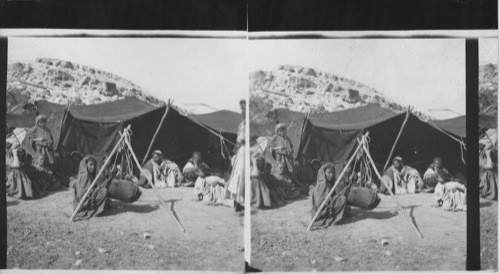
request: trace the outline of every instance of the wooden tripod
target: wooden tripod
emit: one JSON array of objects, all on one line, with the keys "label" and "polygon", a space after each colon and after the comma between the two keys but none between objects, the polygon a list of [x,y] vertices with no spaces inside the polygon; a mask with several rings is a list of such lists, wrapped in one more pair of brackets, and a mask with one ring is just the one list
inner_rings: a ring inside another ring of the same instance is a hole
[{"label": "wooden tripod", "polygon": [[122,131],[124,132],[119,134],[121,135],[119,140],[101,168],[96,177],[84,195],[70,218],[70,221],[73,221],[74,217],[81,207],[86,198],[96,183],[98,178],[101,176],[105,169],[108,165],[112,157],[117,151],[121,144],[125,144],[128,149],[133,157],[135,163],[141,171],[141,174],[146,177],[150,186],[151,186],[157,197],[169,214],[174,220],[181,231],[184,232],[186,231],[180,222],[176,217],[172,211],[172,209],[169,209],[158,191],[152,181],[151,175],[145,174],[135,154],[129,141],[130,131],[130,125]]},{"label": "wooden tripod", "polygon": [[405,212],[403,208],[388,185],[385,182],[382,178],[375,165],[369,151],[368,147],[367,138],[370,132],[368,132],[361,137],[361,141],[358,140],[358,145],[356,149],[338,177],[334,185],[316,212],[314,216],[308,225],[307,230],[311,230],[313,224],[331,196],[343,177],[348,167],[353,161],[360,150],[363,150],[367,156],[377,176],[380,180],[386,187],[389,191],[391,197],[394,201],[397,206],[400,213],[411,225],[419,237],[423,239],[423,236],[415,225],[410,218]]}]

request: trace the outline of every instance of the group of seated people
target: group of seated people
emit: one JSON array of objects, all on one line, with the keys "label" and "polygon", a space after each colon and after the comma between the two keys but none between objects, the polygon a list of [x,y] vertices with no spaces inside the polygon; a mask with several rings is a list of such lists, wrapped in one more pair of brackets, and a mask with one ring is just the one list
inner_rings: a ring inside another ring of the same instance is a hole
[{"label": "group of seated people", "polygon": [[[56,191],[62,187],[74,188],[74,207],[76,208],[94,180],[99,169],[97,164],[102,164],[103,160],[92,155],[82,156],[76,151],[69,153],[62,147],[57,154],[53,150],[53,138],[49,130],[46,126],[47,116],[39,115],[36,119],[36,125],[26,134],[27,142],[23,143],[30,147],[26,148],[19,142],[13,144],[6,149],[6,183],[8,196],[19,199],[32,199],[39,198],[50,192]],[[183,186],[195,188],[195,195],[197,199],[216,205],[223,204],[226,195],[224,178],[221,171],[217,169],[211,170],[202,160],[201,153],[195,151],[181,172],[176,163],[163,158],[161,151],[157,150],[152,153],[152,157],[144,166],[139,179],[132,175],[124,177],[120,165],[110,164],[104,171],[104,175],[100,177],[83,202],[76,216],[80,219],[89,218],[100,214],[109,207],[109,198],[116,198],[127,201],[137,200],[140,195],[139,186],[146,188],[151,188],[150,182],[159,188]]]},{"label": "group of seated people", "polygon": [[[311,197],[314,212],[330,190],[336,180],[328,181],[340,175],[344,167],[346,171],[335,192],[338,197],[339,201],[329,201],[329,203],[340,203],[334,209],[340,212],[332,214],[342,219],[343,206],[339,206],[351,195],[351,204],[361,204],[367,208],[374,204],[376,193],[399,195],[421,193],[433,193],[437,205],[442,207],[446,210],[466,210],[466,188],[444,168],[442,159],[438,157],[435,158],[422,177],[416,169],[404,164],[403,159],[398,156],[393,159],[392,165],[385,170],[380,181],[373,178],[368,179],[360,173],[361,166],[351,165],[345,167],[346,163],[323,163],[319,160],[315,159],[309,162],[306,155],[302,154],[294,161],[292,144],[286,133],[286,125],[278,124],[275,129],[276,134],[271,137],[267,150],[273,159],[267,159],[269,163],[264,159],[265,153],[253,156],[251,166],[252,206],[256,208],[270,208],[278,206],[288,200],[298,199],[302,195]],[[371,189],[371,192],[365,189]],[[325,180],[329,182],[325,184]]]},{"label": "group of seated people", "polygon": [[51,134],[46,125],[47,117],[43,115],[39,115],[36,119],[36,125],[26,135],[28,145],[32,150],[30,155],[26,150],[19,142],[13,144],[7,148],[6,155],[6,177],[7,195],[13,197],[20,199],[29,199],[41,197],[48,192],[57,190],[62,186],[68,186],[70,181],[70,177],[76,175],[81,157],[77,152],[69,154],[63,150],[58,154],[54,155],[53,148],[53,139]]},{"label": "group of seated people", "polygon": [[199,201],[203,201],[209,205],[222,205],[226,199],[227,182],[223,179],[225,174],[218,168],[211,169],[207,164],[202,161],[202,156],[200,152],[194,152],[181,171],[176,163],[163,158],[161,151],[157,150],[153,152],[152,157],[143,167],[143,171],[139,180],[139,186],[146,188],[151,188],[148,178],[150,176],[152,182],[156,188],[175,187],[183,186],[184,187],[194,187],[195,199]]}]

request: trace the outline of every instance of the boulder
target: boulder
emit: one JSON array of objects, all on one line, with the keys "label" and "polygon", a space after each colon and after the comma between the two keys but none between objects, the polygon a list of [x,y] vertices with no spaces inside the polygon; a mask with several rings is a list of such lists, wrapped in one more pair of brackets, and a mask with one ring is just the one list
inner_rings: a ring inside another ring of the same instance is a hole
[{"label": "boulder", "polygon": [[317,77],[317,74],[314,69],[309,68],[309,70],[308,68],[305,74],[310,76]]},{"label": "boulder", "polygon": [[351,104],[357,103],[361,101],[361,98],[359,94],[359,91],[354,89],[348,89],[348,91],[344,99],[346,102],[353,103]]},{"label": "boulder", "polygon": [[70,62],[65,62],[65,63],[63,67],[69,69],[74,70],[74,65]]},{"label": "boulder", "polygon": [[118,94],[118,91],[115,83],[111,82],[105,82],[105,88],[102,93],[103,94],[110,97]]},{"label": "boulder", "polygon": [[81,84],[81,86],[88,85],[92,79],[91,78],[90,76],[86,76],[82,81]]}]

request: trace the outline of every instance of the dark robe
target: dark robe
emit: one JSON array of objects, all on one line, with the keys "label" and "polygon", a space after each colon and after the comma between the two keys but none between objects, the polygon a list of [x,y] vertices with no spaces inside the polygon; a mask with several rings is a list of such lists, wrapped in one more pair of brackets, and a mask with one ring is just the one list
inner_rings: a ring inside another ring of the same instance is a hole
[{"label": "dark robe", "polygon": [[[106,186],[107,181],[98,181],[87,196],[75,217],[77,219],[87,219],[92,217],[97,216],[104,212],[108,204],[109,204],[108,193]],[[79,174],[74,187],[74,198],[73,205],[75,209],[91,185],[98,171],[97,162],[95,165],[95,170],[93,173],[89,173],[86,166],[87,159],[94,156],[87,155],[82,161],[85,165],[84,170],[80,169]],[[82,163],[79,167],[82,168]]]},{"label": "dark robe", "polygon": [[14,159],[14,164],[11,169],[7,176],[6,189],[8,196],[19,199],[26,199],[37,198],[45,194],[45,189],[44,187],[37,178],[35,170],[27,164],[25,150],[21,148],[11,151],[17,155],[12,155]]},{"label": "dark robe", "polygon": [[480,154],[480,185],[479,183],[480,197],[491,200],[498,200],[498,177],[497,173],[498,171],[496,161],[497,157],[495,152],[488,151]]},{"label": "dark robe", "polygon": [[46,190],[50,191],[54,191],[58,190],[61,186],[62,184],[62,180],[56,177],[51,170],[46,167],[39,166],[35,166],[35,172],[38,182],[43,185]]},{"label": "dark robe", "polygon": [[35,151],[36,153],[45,155],[47,157],[48,161],[51,165],[54,164],[53,149],[53,138],[48,128],[35,125],[28,134],[27,136],[29,143]]},{"label": "dark robe", "polygon": [[277,134],[275,134],[271,139],[269,147],[271,148],[280,147],[281,147],[290,151],[286,153],[279,151],[281,150],[271,150],[271,154],[274,160],[276,161],[275,165],[276,167],[278,163],[285,163],[287,167],[288,172],[292,174],[294,169],[293,160],[293,146],[288,136],[282,137]]},{"label": "dark robe", "polygon": [[262,176],[251,176],[251,208],[271,208],[273,205],[271,195],[271,190],[269,189]]},{"label": "dark robe", "polygon": [[[328,200],[313,224],[313,226],[320,228],[328,226],[332,224],[338,224],[344,217],[347,208],[347,195],[351,187],[341,181],[333,193]],[[310,191],[311,201],[311,213],[313,217],[322,203],[327,197],[328,193],[330,192],[336,180],[334,176],[330,182],[326,180],[325,172],[327,168],[336,169],[332,163],[326,163],[319,169],[318,173],[316,186]]]},{"label": "dark robe", "polygon": [[308,165],[304,166],[299,164],[295,167],[294,174],[294,178],[303,185],[308,186],[315,184],[316,176],[314,173],[314,170],[309,166]]},{"label": "dark robe", "polygon": [[291,177],[287,175],[275,175],[273,179],[273,182],[277,191],[279,196],[284,198],[286,200],[294,200],[300,197],[301,193],[295,186]]}]

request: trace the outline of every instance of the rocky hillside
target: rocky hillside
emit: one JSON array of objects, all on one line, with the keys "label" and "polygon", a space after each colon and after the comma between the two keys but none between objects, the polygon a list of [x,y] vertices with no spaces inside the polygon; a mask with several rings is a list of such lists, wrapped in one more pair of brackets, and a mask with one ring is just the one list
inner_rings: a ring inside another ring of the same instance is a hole
[{"label": "rocky hillside", "polygon": [[479,106],[481,114],[485,114],[497,116],[498,94],[498,66],[494,64],[489,64],[480,66],[479,73]]},{"label": "rocky hillside", "polygon": [[[307,113],[318,113],[339,111],[351,108],[359,107],[370,103],[377,104],[392,111],[397,112],[405,111],[404,107],[396,103],[385,98],[383,94],[372,88],[356,81],[339,76],[309,68],[297,66],[283,65],[276,70],[272,71],[256,71],[250,74],[250,101],[252,102],[250,112],[253,120],[259,122],[266,115],[268,111],[280,108],[287,108],[295,111]],[[432,118],[419,112],[415,112],[418,116],[424,119]]]},{"label": "rocky hillside", "polygon": [[38,58],[34,62],[26,63],[14,63],[8,65],[7,78],[7,90],[6,101],[7,111],[13,113],[20,113],[27,104],[32,103],[38,100],[45,100],[56,103],[63,104],[81,105],[94,104],[121,99],[128,97],[136,97],[155,106],[164,103],[152,96],[148,96],[145,91],[133,83],[127,80],[113,74],[83,65],[61,60],[45,58]]}]

